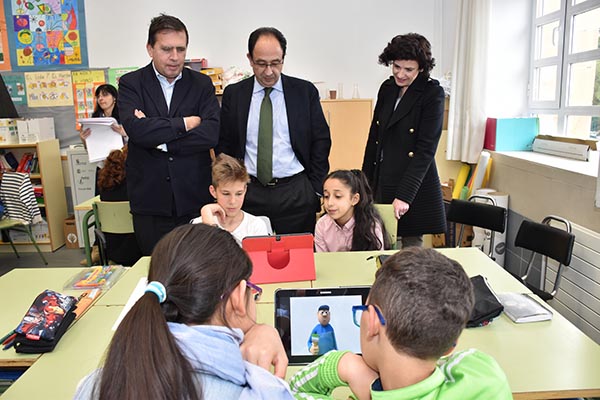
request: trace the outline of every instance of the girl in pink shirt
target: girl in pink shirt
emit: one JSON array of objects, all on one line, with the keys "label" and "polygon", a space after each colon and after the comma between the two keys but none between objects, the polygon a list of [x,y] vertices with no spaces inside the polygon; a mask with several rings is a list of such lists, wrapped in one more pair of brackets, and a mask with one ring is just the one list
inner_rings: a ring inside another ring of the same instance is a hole
[{"label": "girl in pink shirt", "polygon": [[389,248],[389,239],[382,220],[373,203],[373,195],[366,178],[361,170],[337,170],[329,174],[324,180],[323,203],[326,213],[317,222],[315,230],[315,247],[317,252],[357,251],[366,250],[381,250]]}]

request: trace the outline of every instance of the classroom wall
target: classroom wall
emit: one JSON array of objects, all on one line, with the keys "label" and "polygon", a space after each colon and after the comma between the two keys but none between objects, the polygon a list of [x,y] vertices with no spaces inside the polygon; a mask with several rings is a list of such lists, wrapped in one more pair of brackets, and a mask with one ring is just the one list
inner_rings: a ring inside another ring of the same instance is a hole
[{"label": "classroom wall", "polygon": [[350,99],[354,83],[358,84],[361,98],[375,98],[380,83],[389,76],[388,68],[378,65],[377,58],[390,39],[395,35],[414,31],[423,34],[432,42],[433,52],[439,63],[433,73],[437,77],[451,69],[454,39],[456,0],[425,0],[417,2],[404,0],[381,0],[374,2],[355,0],[332,0],[324,2],[315,0],[274,2],[263,0],[248,1],[236,0],[223,3],[189,0],[183,0],[167,3],[155,1],[130,0],[126,1],[108,0],[98,1],[85,1],[89,62],[91,67],[107,67],[142,66],[150,62],[145,47],[150,19],[162,12],[178,16],[188,27],[190,39],[187,58],[207,58],[210,66],[230,67],[234,65],[250,71],[246,57],[248,34],[258,26],[275,26],[283,32],[289,42],[284,72],[316,82],[325,82],[324,88],[344,85],[344,96]]}]

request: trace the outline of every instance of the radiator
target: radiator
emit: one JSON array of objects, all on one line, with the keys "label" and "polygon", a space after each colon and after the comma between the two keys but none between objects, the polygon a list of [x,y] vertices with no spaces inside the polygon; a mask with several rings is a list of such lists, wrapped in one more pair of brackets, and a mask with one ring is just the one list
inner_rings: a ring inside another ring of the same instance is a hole
[{"label": "radiator", "polygon": [[[573,256],[569,267],[564,267],[560,287],[555,298],[548,303],[571,322],[595,341],[600,344],[600,234],[573,223],[572,227],[575,238],[575,243],[573,251]],[[546,288],[551,288],[555,278],[557,264],[550,259],[547,275]]]}]

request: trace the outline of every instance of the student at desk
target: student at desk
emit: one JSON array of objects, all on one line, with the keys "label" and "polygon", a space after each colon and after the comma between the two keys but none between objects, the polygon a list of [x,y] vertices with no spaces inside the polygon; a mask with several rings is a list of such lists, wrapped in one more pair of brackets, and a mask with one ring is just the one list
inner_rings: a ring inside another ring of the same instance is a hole
[{"label": "student at desk", "polygon": [[451,354],[472,310],[474,301],[472,286],[467,275],[459,264],[434,250],[413,247],[390,256],[378,271],[366,304],[352,307],[354,323],[359,326],[362,357],[345,351],[331,351],[297,373],[290,382],[291,389],[307,398],[309,393],[320,399],[327,399],[335,387],[348,385],[359,399],[430,400],[441,399],[448,400],[513,399],[505,374],[493,358],[475,349],[471,349]]},{"label": "student at desk", "polygon": [[149,268],[148,285],[144,294],[126,315],[113,336],[103,367],[84,378],[74,397],[78,399],[274,399],[293,399],[286,383],[266,370],[273,363],[277,376],[284,377],[287,359],[277,332],[274,328],[256,323],[256,301],[263,290],[248,281],[252,271],[252,263],[230,234],[221,229],[202,224],[188,224],[176,228],[162,238],[154,248]]}]

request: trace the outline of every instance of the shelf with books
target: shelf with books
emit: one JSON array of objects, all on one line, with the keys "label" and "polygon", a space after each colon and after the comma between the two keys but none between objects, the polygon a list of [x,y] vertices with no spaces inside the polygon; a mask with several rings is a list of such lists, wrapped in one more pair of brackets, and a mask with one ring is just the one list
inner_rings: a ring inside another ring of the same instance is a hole
[{"label": "shelf with books", "polygon": [[[64,221],[67,216],[67,209],[62,166],[58,139],[52,139],[36,143],[20,144],[0,144],[0,154],[5,157],[9,152],[12,156],[11,170],[17,170],[19,166],[13,168],[16,159],[19,165],[23,162],[22,169],[31,171],[30,176],[40,211],[45,222],[33,226],[33,232],[42,251],[53,251],[64,245]],[[0,252],[12,252],[9,242],[0,242]],[[19,246],[32,244],[24,237],[17,236]],[[29,159],[29,166],[26,165]]]}]

